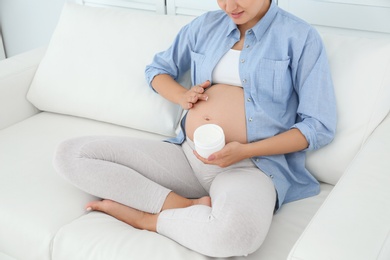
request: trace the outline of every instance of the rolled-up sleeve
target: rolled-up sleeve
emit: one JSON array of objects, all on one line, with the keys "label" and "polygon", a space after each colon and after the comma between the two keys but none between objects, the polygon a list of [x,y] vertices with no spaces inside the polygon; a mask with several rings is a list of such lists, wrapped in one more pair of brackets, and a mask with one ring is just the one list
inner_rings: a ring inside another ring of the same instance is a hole
[{"label": "rolled-up sleeve", "polygon": [[308,38],[296,68],[295,89],[299,97],[299,103],[297,111],[298,118],[297,123],[291,127],[296,128],[300,130],[305,137],[309,144],[307,150],[313,150],[318,149],[328,144],[333,140],[336,128],[337,116],[336,107],[336,103],[333,84],[327,57],[323,44],[317,32],[313,30]]},{"label": "rolled-up sleeve", "polygon": [[146,80],[150,87],[152,87],[151,84],[155,76],[162,74],[166,74],[170,75],[173,79],[177,80],[186,72],[190,69],[191,63],[190,64],[191,56],[191,47],[192,43],[193,35],[191,31],[191,24],[195,21],[183,27],[179,32],[173,42],[171,46],[165,51],[156,54],[153,59],[151,64],[147,65],[145,69],[145,74]]}]

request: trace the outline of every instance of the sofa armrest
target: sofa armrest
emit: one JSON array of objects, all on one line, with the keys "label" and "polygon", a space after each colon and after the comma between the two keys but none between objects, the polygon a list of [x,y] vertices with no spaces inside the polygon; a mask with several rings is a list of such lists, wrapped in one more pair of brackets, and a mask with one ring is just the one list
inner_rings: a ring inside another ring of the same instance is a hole
[{"label": "sofa armrest", "polygon": [[340,260],[350,259],[357,260],[375,259],[379,260],[390,259],[390,208],[389,204],[390,198],[390,114],[386,119],[381,123],[364,145],[347,170],[305,230],[289,254],[288,260],[323,260],[327,259]]},{"label": "sofa armrest", "polygon": [[35,73],[40,61],[44,55],[45,49],[40,48],[17,55],[4,60],[0,61],[0,130],[31,116],[39,112],[26,98],[27,93]]}]

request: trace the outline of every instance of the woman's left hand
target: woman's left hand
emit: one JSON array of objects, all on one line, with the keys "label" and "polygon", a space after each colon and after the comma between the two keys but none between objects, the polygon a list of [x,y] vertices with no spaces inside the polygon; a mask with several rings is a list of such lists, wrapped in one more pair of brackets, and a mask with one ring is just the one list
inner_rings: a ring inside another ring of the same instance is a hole
[{"label": "woman's left hand", "polygon": [[210,155],[208,158],[204,158],[199,155],[195,150],[193,151],[196,157],[204,163],[207,164],[216,165],[223,168],[227,167],[244,159],[246,159],[244,151],[244,145],[238,142],[231,142],[227,144],[226,144],[223,149]]}]

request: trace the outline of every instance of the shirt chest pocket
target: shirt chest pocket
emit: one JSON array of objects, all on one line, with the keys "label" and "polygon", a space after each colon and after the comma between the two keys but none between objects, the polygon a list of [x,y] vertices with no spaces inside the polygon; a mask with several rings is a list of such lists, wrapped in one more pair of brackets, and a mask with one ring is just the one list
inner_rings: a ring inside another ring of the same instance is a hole
[{"label": "shirt chest pocket", "polygon": [[205,58],[205,55],[191,51],[191,78],[194,85],[199,84],[207,80],[207,77],[205,80],[204,75],[204,74],[202,70],[204,69],[204,66],[203,66]]},{"label": "shirt chest pocket", "polygon": [[255,71],[253,80],[251,83],[251,94],[259,100],[265,100],[275,102],[284,102],[290,95],[292,90],[291,83],[291,78],[289,68],[289,64],[290,60],[277,60],[261,59],[258,63]]}]

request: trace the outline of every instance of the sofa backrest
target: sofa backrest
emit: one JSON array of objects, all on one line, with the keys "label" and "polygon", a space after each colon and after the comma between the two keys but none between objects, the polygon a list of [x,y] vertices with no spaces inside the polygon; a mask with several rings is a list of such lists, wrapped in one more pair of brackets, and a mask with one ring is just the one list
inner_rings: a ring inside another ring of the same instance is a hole
[{"label": "sofa backrest", "polygon": [[151,62],[154,54],[169,47],[180,28],[190,21],[194,17],[157,15],[143,12],[84,6],[76,4],[66,3],[45,55],[36,73],[27,96],[29,101],[40,110],[88,118],[120,125],[168,136],[173,136],[182,114],[180,106],[168,102],[147,86],[144,74],[145,66]]},{"label": "sofa backrest", "polygon": [[374,38],[370,36],[356,36],[340,34],[336,31],[321,32],[326,49],[329,61],[337,99],[338,123],[334,141],[326,147],[308,154],[307,163],[308,169],[321,181],[332,184],[337,182],[352,160],[367,139],[390,111],[390,38]]},{"label": "sofa backrest", "polygon": [[[150,63],[154,54],[167,48],[181,27],[194,18],[183,16],[156,15],[147,13],[89,7],[71,4],[66,4],[45,56],[38,69],[28,94],[28,98],[38,109],[88,118],[169,136],[174,135],[182,113],[181,108],[165,100],[145,85],[144,70],[146,64]],[[326,47],[334,82],[338,108],[338,126],[335,140],[326,147],[308,154],[307,167],[320,181],[335,184],[365,141],[390,111],[390,40],[343,35],[331,32],[321,33]],[[186,83],[189,87],[189,79],[183,79]]]}]

